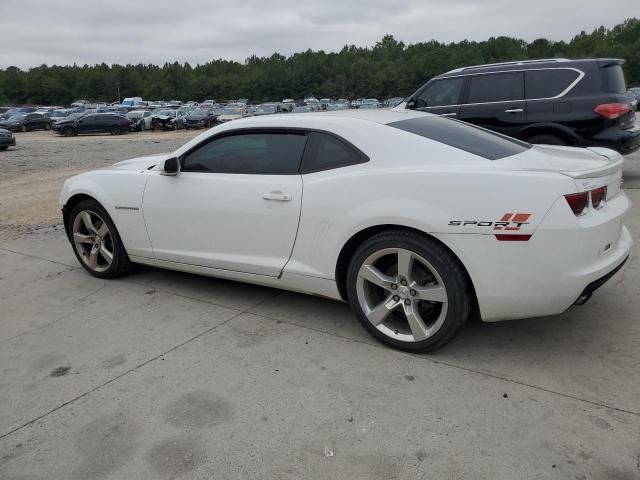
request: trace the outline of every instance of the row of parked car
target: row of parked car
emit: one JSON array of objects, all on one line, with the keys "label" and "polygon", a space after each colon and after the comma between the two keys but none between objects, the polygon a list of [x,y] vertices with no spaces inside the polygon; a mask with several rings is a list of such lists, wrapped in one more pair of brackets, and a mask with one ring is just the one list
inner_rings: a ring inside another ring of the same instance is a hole
[{"label": "row of parked car", "polygon": [[84,100],[74,102],[71,109],[49,107],[39,110],[24,108],[0,112],[0,149],[15,138],[7,131],[52,130],[59,134],[69,136],[85,133],[107,132],[113,134],[150,129],[172,130],[194,128],[208,128],[216,124],[249,116],[343,110],[351,108],[370,109],[383,108],[412,109],[441,115],[471,123],[531,143],[588,147],[603,146],[627,154],[640,149],[640,130],[635,123],[635,114],[640,98],[640,88],[627,89],[620,59],[594,59],[574,60],[554,59],[519,61],[459,68],[433,78],[406,99],[396,97],[383,101],[373,98],[362,98],[354,100],[307,97],[296,101],[292,99],[249,106],[246,98],[224,103],[208,100],[201,102],[146,102],[139,98],[128,98],[118,105],[92,105]]}]

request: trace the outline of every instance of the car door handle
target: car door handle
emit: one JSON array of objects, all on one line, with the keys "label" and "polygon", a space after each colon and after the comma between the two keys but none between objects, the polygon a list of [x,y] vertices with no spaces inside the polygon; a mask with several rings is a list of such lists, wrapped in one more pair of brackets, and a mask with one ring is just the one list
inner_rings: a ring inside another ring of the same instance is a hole
[{"label": "car door handle", "polygon": [[452,117],[457,115],[457,113],[455,112],[448,112],[450,113],[445,113],[440,116],[448,117]]},{"label": "car door handle", "polygon": [[263,199],[271,201],[291,201],[292,199],[291,195],[284,193],[281,191],[273,191],[266,193],[263,195]]},{"label": "car door handle", "polygon": [[522,108],[515,108],[513,109],[509,109],[505,110],[505,113],[520,113],[524,111]]}]

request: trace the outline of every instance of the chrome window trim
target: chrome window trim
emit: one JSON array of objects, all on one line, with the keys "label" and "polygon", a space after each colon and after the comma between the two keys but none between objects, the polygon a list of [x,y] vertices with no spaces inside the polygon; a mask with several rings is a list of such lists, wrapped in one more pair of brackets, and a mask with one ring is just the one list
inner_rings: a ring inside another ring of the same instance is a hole
[{"label": "chrome window trim", "polygon": [[584,78],[585,74],[583,71],[572,67],[549,67],[545,68],[534,68],[518,69],[502,71],[463,74],[459,75],[453,75],[441,78],[434,78],[434,81],[446,80],[451,78],[470,77],[480,75],[489,75],[503,73],[551,70],[571,70],[578,73],[578,77],[563,91],[554,97],[528,98],[508,100],[488,102],[468,103],[444,105],[440,105],[431,107],[420,107],[423,108],[442,108],[475,105],[481,105],[507,103],[531,101],[552,100],[562,98],[568,93]]}]

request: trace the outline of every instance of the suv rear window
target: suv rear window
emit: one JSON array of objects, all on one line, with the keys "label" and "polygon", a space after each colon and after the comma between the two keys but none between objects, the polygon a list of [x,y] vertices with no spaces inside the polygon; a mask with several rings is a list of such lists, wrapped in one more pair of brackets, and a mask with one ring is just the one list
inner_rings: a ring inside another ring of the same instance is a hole
[{"label": "suv rear window", "polygon": [[531,148],[530,144],[517,140],[459,121],[426,114],[424,117],[416,118],[389,123],[388,126],[400,129],[450,146],[468,152],[490,160],[496,160],[521,153]]},{"label": "suv rear window", "polygon": [[605,80],[605,85],[607,89],[607,93],[622,94],[626,92],[626,84],[623,71],[621,65],[614,65],[602,68],[603,76]]},{"label": "suv rear window", "polygon": [[470,83],[467,103],[472,104],[479,103],[520,100],[524,99],[524,82],[522,72],[515,72],[511,73],[502,73],[478,75],[470,77]]},{"label": "suv rear window", "polygon": [[525,91],[527,99],[537,99],[552,98],[558,96],[570,86],[580,75],[578,71],[567,69],[544,69],[540,70],[529,70],[525,72]]}]

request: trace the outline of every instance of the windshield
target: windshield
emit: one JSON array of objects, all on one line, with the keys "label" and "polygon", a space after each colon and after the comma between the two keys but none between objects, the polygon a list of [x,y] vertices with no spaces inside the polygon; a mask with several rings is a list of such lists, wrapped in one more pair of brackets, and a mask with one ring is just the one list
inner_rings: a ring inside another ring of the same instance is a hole
[{"label": "windshield", "polygon": [[261,105],[257,107],[255,111],[257,112],[264,113],[275,113],[276,111],[276,106],[274,105]]},{"label": "windshield", "polygon": [[67,112],[63,110],[55,110],[57,111],[53,111],[50,115],[51,118],[63,118],[65,117]]},{"label": "windshield", "polygon": [[237,115],[242,113],[242,109],[238,107],[226,107],[228,108],[224,108],[223,113],[225,115]]},{"label": "windshield", "polygon": [[432,115],[389,123],[388,126],[400,129],[473,154],[491,160],[496,160],[521,153],[531,148],[530,144],[517,140],[459,121]]},{"label": "windshield", "polygon": [[13,114],[10,116],[10,120],[14,121],[18,121],[24,119],[26,116],[26,114],[22,113],[16,113],[18,114]]}]

